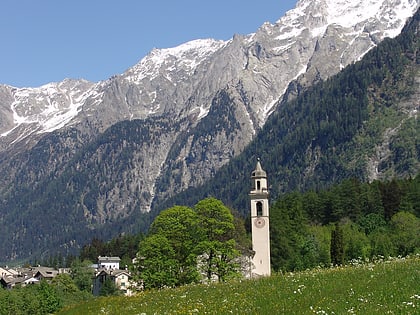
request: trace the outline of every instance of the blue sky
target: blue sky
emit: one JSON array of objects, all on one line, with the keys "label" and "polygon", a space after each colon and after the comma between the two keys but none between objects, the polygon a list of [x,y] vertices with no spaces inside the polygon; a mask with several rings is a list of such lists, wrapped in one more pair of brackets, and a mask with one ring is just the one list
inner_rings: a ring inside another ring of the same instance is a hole
[{"label": "blue sky", "polygon": [[297,0],[265,0],[261,1],[239,0],[214,0],[210,1],[188,0],[118,0],[113,1],[109,0],[7,0],[0,3],[0,36],[2,45],[0,51],[0,84],[6,84],[18,87],[37,87],[50,82],[60,81],[66,78],[83,78],[95,82],[123,72],[141,59],[153,48],[170,48],[191,40],[202,38],[229,39],[235,34],[248,34],[256,31],[265,21],[274,22],[295,6]]}]

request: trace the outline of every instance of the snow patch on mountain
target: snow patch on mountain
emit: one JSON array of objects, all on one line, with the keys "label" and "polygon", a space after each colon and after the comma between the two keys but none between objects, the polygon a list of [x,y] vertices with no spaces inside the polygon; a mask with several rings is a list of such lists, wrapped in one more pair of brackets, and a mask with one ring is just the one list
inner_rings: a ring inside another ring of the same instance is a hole
[{"label": "snow patch on mountain", "polygon": [[328,14],[326,18],[328,24],[336,24],[348,28],[352,27],[360,22],[368,20],[378,12],[379,12],[383,1],[379,0],[365,0],[361,1],[335,0],[326,1]]},{"label": "snow patch on mountain", "polygon": [[398,35],[406,21],[416,10],[419,6],[419,0],[403,0],[399,1],[381,0],[327,0],[323,1],[303,0],[299,0],[295,9],[290,10],[280,19],[275,23],[281,27],[281,34],[275,39],[280,40],[285,40],[299,35],[306,28],[302,26],[302,21],[309,21],[315,25],[311,28],[311,32],[314,37],[322,36],[329,25],[338,25],[346,28],[363,27],[366,22],[373,22],[375,19],[384,23],[387,25],[384,37],[394,37]]},{"label": "snow patch on mountain", "polygon": [[[183,44],[176,47],[163,49],[154,49],[136,65],[127,71],[125,79],[129,82],[137,84],[141,82],[143,79],[152,80],[162,74],[162,69],[166,74],[181,68],[189,75],[194,72],[197,66],[207,57],[226,45],[227,41],[220,41],[212,39],[198,39]],[[167,75],[168,80],[172,81],[171,75]]]},{"label": "snow patch on mountain", "polygon": [[30,88],[12,89],[14,101],[11,105],[11,110],[13,114],[14,127],[10,130],[1,134],[2,137],[6,136],[22,125],[36,124],[38,133],[50,132],[63,127],[69,123],[80,111],[83,104],[88,97],[95,97],[96,91],[93,83],[83,80],[65,80],[58,83],[51,83],[35,88]]},{"label": "snow patch on mountain", "polygon": [[385,21],[387,25],[384,37],[394,37],[398,35],[407,18],[411,16],[418,6],[418,1],[412,0],[404,0],[390,3],[390,0],[361,0],[357,1],[339,0],[326,0],[328,16],[326,17],[328,24],[336,24],[348,28],[363,22],[371,20],[375,18],[380,21]]}]

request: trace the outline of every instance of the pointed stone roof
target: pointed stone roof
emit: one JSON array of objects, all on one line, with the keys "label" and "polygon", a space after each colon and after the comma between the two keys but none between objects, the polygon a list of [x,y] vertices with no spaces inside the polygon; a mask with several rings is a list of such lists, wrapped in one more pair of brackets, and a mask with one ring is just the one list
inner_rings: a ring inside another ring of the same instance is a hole
[{"label": "pointed stone roof", "polygon": [[255,170],[252,172],[251,176],[252,178],[259,177],[267,177],[266,173],[262,168],[260,163],[260,159],[258,157],[258,159]]}]

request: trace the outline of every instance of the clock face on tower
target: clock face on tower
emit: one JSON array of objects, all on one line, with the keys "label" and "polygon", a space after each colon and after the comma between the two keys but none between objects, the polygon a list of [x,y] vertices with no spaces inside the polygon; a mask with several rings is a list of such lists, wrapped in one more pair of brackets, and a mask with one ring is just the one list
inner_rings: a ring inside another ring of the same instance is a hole
[{"label": "clock face on tower", "polygon": [[265,226],[265,219],[260,217],[258,219],[257,217],[254,221],[254,225],[258,228],[261,228]]}]

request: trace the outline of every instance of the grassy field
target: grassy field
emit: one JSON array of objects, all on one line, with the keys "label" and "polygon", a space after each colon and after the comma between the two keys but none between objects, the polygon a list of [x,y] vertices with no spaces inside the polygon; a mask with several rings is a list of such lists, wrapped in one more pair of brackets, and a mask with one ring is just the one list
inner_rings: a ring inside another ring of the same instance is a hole
[{"label": "grassy field", "polygon": [[62,310],[59,314],[122,314],[126,315],[173,314],[336,314],[420,314],[420,256],[394,259],[372,263],[362,263],[355,262],[349,266],[326,269],[317,269],[296,273],[289,273],[256,280],[245,280],[238,282],[219,284],[186,286],[180,288],[143,292],[133,297],[116,297],[95,299],[87,303]]}]

